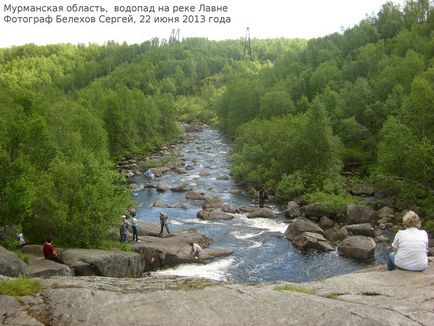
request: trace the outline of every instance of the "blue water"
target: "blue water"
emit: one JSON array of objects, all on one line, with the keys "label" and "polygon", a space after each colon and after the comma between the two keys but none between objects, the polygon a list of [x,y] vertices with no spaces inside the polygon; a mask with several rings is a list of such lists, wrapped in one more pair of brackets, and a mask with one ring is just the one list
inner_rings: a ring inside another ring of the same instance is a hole
[{"label": "blue water", "polygon": [[[138,204],[137,213],[139,219],[159,223],[159,211],[164,210],[169,216],[169,227],[171,232],[191,227],[214,240],[212,247],[234,248],[235,252],[231,256],[218,259],[208,265],[191,264],[157,272],[163,274],[208,277],[214,279],[229,280],[241,283],[256,283],[276,281],[302,282],[320,279],[346,273],[384,263],[383,252],[379,251],[375,260],[370,262],[359,262],[340,256],[335,252],[323,253],[313,251],[303,252],[293,247],[291,243],[282,236],[288,224],[282,216],[276,220],[262,219],[247,219],[245,214],[236,214],[232,220],[211,222],[197,219],[196,214],[201,209],[202,201],[185,200],[185,193],[172,192],[158,193],[155,189],[147,188],[133,193]],[[215,180],[220,176],[229,176],[230,168],[229,152],[231,146],[217,130],[207,129],[200,132],[189,134],[191,140],[186,144],[179,145],[176,150],[183,155],[186,164],[195,167],[186,174],[179,174],[171,171],[159,178],[153,179],[154,184],[161,182],[173,187],[186,182],[194,191],[204,192],[206,196],[217,196],[223,198],[225,203],[233,207],[248,206],[257,207],[250,197],[237,187],[232,179],[226,180]],[[165,201],[178,208],[165,208],[151,207],[153,202],[158,199]],[[132,180],[138,185],[146,184],[147,180],[143,175]],[[272,209],[279,213],[279,208],[271,205]],[[210,175],[199,176],[205,172]]]}]

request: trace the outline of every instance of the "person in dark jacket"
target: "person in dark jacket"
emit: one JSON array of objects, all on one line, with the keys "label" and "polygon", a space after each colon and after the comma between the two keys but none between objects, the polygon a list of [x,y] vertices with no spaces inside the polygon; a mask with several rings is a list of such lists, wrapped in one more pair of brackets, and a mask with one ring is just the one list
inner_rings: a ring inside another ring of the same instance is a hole
[{"label": "person in dark jacket", "polygon": [[269,199],[269,198],[265,190],[265,187],[262,187],[259,192],[259,207],[262,208],[264,207],[265,201]]},{"label": "person in dark jacket", "polygon": [[167,221],[168,217],[166,213],[162,211],[161,213],[160,211],[160,226],[161,224],[160,237],[163,233],[164,226],[166,229],[168,234],[170,234],[167,224]]}]

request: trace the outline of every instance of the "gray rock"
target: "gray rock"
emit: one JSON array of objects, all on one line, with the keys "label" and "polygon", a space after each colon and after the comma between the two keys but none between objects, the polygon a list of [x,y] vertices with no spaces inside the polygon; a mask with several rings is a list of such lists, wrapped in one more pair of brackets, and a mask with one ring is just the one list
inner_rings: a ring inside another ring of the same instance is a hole
[{"label": "gray rock", "polygon": [[273,219],[277,218],[277,215],[270,209],[263,207],[265,208],[260,208],[253,211],[247,214],[247,218],[264,218]]},{"label": "gray rock", "polygon": [[16,254],[0,246],[0,275],[8,276],[12,277],[16,277],[20,275],[24,272],[26,265]]},{"label": "gray rock", "polygon": [[231,214],[221,211],[216,210],[212,211],[208,211],[202,210],[197,213],[197,218],[205,220],[228,220],[233,218],[233,216]]},{"label": "gray rock", "polygon": [[330,244],[327,241],[321,234],[317,233],[307,232],[303,232],[295,237],[293,241],[293,243],[296,247],[303,248],[317,249],[325,252],[334,250],[334,247]]},{"label": "gray rock", "polygon": [[156,189],[159,192],[165,192],[169,190],[170,188],[169,186],[163,183],[158,183]]},{"label": "gray rock", "polygon": [[338,247],[338,252],[343,255],[347,257],[354,258],[360,260],[365,260],[373,258],[375,250],[376,244],[372,237],[358,236],[352,236],[347,238],[340,243]]},{"label": "gray rock", "polygon": [[312,203],[314,204],[306,205],[304,208],[305,215],[308,217],[312,216],[319,217],[325,216],[327,217],[331,217],[336,214],[329,208],[319,203]]},{"label": "gray rock", "polygon": [[344,239],[348,236],[348,232],[347,229],[343,228],[339,228],[339,226],[335,226],[335,227],[329,229],[325,231],[325,238],[329,241],[333,243],[340,241]]},{"label": "gray rock", "polygon": [[222,208],[224,204],[223,199],[222,199],[218,197],[214,196],[212,197],[207,197],[204,202],[202,206],[202,209],[206,210],[209,209],[220,209]]},{"label": "gray rock", "polygon": [[91,275],[113,277],[138,277],[142,276],[144,270],[144,266],[140,255],[134,252],[120,251],[109,251],[93,249],[68,249],[63,252],[62,257],[66,264],[74,270],[75,275],[87,276]]},{"label": "gray rock", "polygon": [[227,176],[218,176],[217,175],[216,180],[229,180],[229,177]]},{"label": "gray rock", "polygon": [[374,212],[372,209],[355,204],[350,203],[352,204],[348,204],[346,209],[347,215],[346,224],[350,224],[369,223],[372,219],[372,217]]},{"label": "gray rock", "polygon": [[20,302],[13,297],[4,295],[0,295],[0,312],[1,320],[0,318],[1,325],[14,325],[37,326],[43,326],[44,324],[40,322],[32,316],[28,312],[26,307],[20,304]]},{"label": "gray rock", "polygon": [[43,252],[43,246],[41,245],[26,245],[22,247],[21,246],[20,250],[23,254],[30,255],[37,257],[44,257]]},{"label": "gray rock", "polygon": [[185,195],[185,198],[189,200],[205,200],[205,196],[204,193],[202,193],[191,191],[187,191]]},{"label": "gray rock", "polygon": [[286,214],[288,218],[292,219],[302,216],[299,205],[294,201],[290,201],[287,205],[287,212]]},{"label": "gray rock", "polygon": [[353,235],[359,235],[371,237],[375,237],[376,235],[375,229],[372,227],[370,223],[363,223],[359,224],[354,224],[345,226],[346,229]]},{"label": "gray rock", "polygon": [[394,210],[392,208],[385,206],[378,210],[374,213],[372,218],[379,224],[386,223],[393,221],[395,214]]},{"label": "gray rock", "polygon": [[224,204],[221,209],[222,211],[227,213],[236,214],[237,212],[237,210],[236,209],[232,207],[227,204]]},{"label": "gray rock", "polygon": [[30,277],[42,277],[63,276],[74,276],[74,272],[68,265],[58,263],[54,261],[43,258],[32,261],[32,263],[26,266],[25,270],[25,274]]},{"label": "gray rock", "polygon": [[328,229],[334,226],[334,221],[329,218],[325,216],[324,216],[320,218],[319,223],[321,227]]},{"label": "gray rock", "polygon": [[164,201],[160,200],[155,200],[152,204],[153,207],[168,208],[172,207],[173,206],[168,203]]},{"label": "gray rock", "polygon": [[170,188],[171,191],[176,192],[186,192],[191,190],[191,187],[186,183],[181,183],[181,184],[175,187]]},{"label": "gray rock", "polygon": [[239,207],[239,211],[245,213],[249,213],[253,212],[259,208],[255,207],[245,206],[240,206],[242,207]]},{"label": "gray rock", "polygon": [[374,195],[374,187],[370,185],[366,184],[364,184],[352,188],[350,191],[351,194],[358,196],[370,196]]},{"label": "gray rock", "polygon": [[322,228],[310,221],[305,218],[300,217],[295,220],[289,225],[284,234],[284,235],[287,239],[292,241],[295,237],[304,232],[309,232],[318,233],[322,235],[324,235],[324,231]]}]

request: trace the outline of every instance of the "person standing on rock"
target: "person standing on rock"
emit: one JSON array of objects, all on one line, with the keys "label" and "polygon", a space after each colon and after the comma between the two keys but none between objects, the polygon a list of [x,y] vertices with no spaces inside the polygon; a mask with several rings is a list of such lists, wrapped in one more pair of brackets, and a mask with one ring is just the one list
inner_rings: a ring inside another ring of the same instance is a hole
[{"label": "person standing on rock", "polygon": [[166,213],[162,211],[160,213],[160,221],[161,229],[159,235],[161,236],[163,233],[164,226],[166,229],[168,234],[170,234],[167,224],[167,221],[168,217]]},{"label": "person standing on rock", "polygon": [[196,258],[194,259],[199,259],[200,254],[202,249],[200,245],[196,243],[191,242],[188,244],[192,247],[191,248],[190,254],[194,256]]},{"label": "person standing on rock", "polygon": [[427,268],[428,264],[427,252],[428,248],[428,236],[425,230],[419,230],[421,223],[417,213],[410,211],[403,216],[403,224],[406,229],[398,231],[392,244],[394,252],[389,253],[387,263],[387,268],[389,271],[394,269],[397,267],[401,269],[412,271],[422,271]]},{"label": "person standing on rock", "polygon": [[136,211],[134,208],[130,208],[129,211],[131,215],[131,222],[133,234],[133,241],[139,242],[138,237],[138,225],[136,215]]},{"label": "person standing on rock", "polygon": [[120,228],[120,242],[124,243],[127,242],[127,238],[128,228],[129,223],[127,220],[126,215],[122,215],[122,218]]},{"label": "person standing on rock", "polygon": [[259,207],[262,208],[264,207],[265,201],[269,199],[269,198],[265,190],[265,187],[262,187],[259,192]]}]

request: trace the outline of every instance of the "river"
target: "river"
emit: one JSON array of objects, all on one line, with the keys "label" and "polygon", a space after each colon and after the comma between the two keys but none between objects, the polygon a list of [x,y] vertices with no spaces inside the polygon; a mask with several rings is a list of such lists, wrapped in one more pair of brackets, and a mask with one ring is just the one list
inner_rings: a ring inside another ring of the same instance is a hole
[{"label": "river", "polygon": [[[379,249],[373,262],[359,262],[338,255],[336,251],[328,253],[322,253],[313,251],[301,252],[282,236],[288,224],[283,217],[275,220],[258,218],[249,220],[245,214],[236,214],[232,220],[220,221],[204,221],[196,218],[196,214],[201,208],[202,203],[185,199],[185,193],[168,191],[160,194],[153,187],[134,192],[134,197],[138,204],[137,215],[139,219],[158,223],[159,212],[163,210],[168,213],[170,230],[175,232],[187,228],[193,228],[214,240],[213,247],[234,248],[234,252],[231,256],[216,260],[208,265],[190,264],[155,272],[160,274],[204,277],[219,280],[228,280],[240,283],[256,283],[276,281],[302,282],[320,279],[346,273],[384,263],[384,253]],[[178,145],[177,151],[183,153],[186,165],[190,165],[195,168],[182,175],[171,171],[152,182],[162,182],[174,188],[185,181],[194,191],[203,192],[208,196],[214,195],[223,198],[224,202],[235,208],[245,205],[257,207],[250,197],[237,187],[232,179],[222,180],[221,176],[229,176],[230,170],[229,152],[231,147],[222,135],[214,129],[204,129],[203,131],[192,133],[188,143]],[[157,199],[165,201],[174,206],[183,206],[183,208],[162,208],[152,207],[152,203]],[[147,182],[143,175],[133,179],[136,184],[141,185]],[[276,212],[280,211],[277,206],[269,205]]]}]

